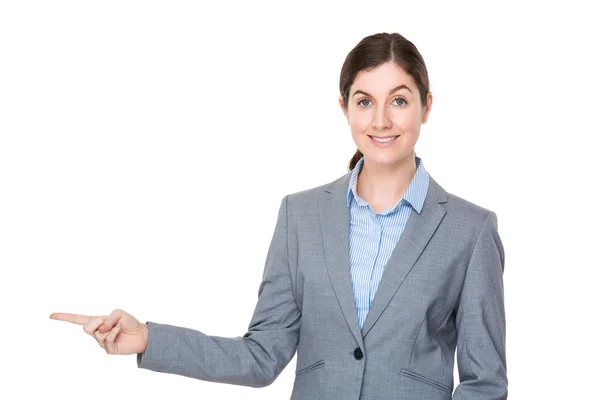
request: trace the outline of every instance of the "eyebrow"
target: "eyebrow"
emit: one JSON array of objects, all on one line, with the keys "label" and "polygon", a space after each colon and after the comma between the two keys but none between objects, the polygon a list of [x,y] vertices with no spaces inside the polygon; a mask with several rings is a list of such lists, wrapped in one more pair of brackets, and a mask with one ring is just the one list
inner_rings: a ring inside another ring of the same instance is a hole
[{"label": "eyebrow", "polygon": [[[409,90],[412,94],[412,92],[409,87],[403,84],[400,85],[392,89],[389,93],[390,95],[395,92],[403,88]],[[352,97],[356,95],[357,94],[361,93],[368,96],[372,97],[373,96],[364,91],[360,90],[356,90],[352,96]]]}]

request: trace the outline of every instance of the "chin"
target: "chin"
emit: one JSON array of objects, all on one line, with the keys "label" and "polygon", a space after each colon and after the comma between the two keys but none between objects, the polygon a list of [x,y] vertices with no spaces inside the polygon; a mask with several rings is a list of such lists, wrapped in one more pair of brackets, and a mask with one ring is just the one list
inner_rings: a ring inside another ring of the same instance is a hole
[{"label": "chin", "polygon": [[375,162],[378,164],[386,165],[398,163],[399,162],[412,154],[412,152],[408,151],[400,151],[392,149],[370,149],[367,153],[363,152],[366,158],[368,158],[371,162]]},{"label": "chin", "polygon": [[371,151],[364,155],[372,162],[375,162],[379,164],[392,164],[397,162],[402,159],[401,154],[393,152]]}]

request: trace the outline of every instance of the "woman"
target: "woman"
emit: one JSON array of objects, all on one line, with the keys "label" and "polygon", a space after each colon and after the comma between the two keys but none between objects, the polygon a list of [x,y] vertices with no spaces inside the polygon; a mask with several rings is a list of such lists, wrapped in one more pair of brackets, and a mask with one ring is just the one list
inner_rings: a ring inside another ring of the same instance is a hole
[{"label": "woman", "polygon": [[[119,308],[106,317],[56,313],[49,317],[79,324],[110,354],[136,354],[138,367],[210,381],[258,387],[272,383],[297,352],[296,376],[291,399],[424,399],[486,400],[507,398],[503,285],[504,251],[497,229],[497,214],[445,191],[430,175],[414,150],[422,124],[426,122],[432,106],[427,70],[420,54],[411,42],[398,34],[379,33],[365,38],[348,54],[341,71],[339,102],[358,148],[345,175],[324,185],[284,196],[267,256],[256,306],[247,332],[240,338],[209,336],[197,330],[152,322],[142,323]],[[460,380],[453,393],[454,357],[456,350]]]}]

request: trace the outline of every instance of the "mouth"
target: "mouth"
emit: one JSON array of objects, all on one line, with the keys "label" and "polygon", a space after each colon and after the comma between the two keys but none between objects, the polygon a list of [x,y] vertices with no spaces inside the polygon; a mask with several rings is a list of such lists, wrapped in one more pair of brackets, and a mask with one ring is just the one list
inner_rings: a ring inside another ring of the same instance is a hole
[{"label": "mouth", "polygon": [[380,137],[368,135],[370,138],[372,143],[374,143],[380,146],[383,145],[388,145],[396,140],[396,139],[401,135]]}]

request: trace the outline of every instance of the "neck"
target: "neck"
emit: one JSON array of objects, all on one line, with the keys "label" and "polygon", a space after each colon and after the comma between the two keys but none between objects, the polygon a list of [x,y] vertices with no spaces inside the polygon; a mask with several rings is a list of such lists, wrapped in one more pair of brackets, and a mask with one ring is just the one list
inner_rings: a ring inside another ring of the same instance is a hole
[{"label": "neck", "polygon": [[414,151],[407,156],[400,160],[395,164],[383,165],[371,162],[365,157],[363,166],[357,178],[357,191],[359,196],[367,201],[382,202],[397,202],[402,198],[409,186],[416,172],[415,156]]}]

